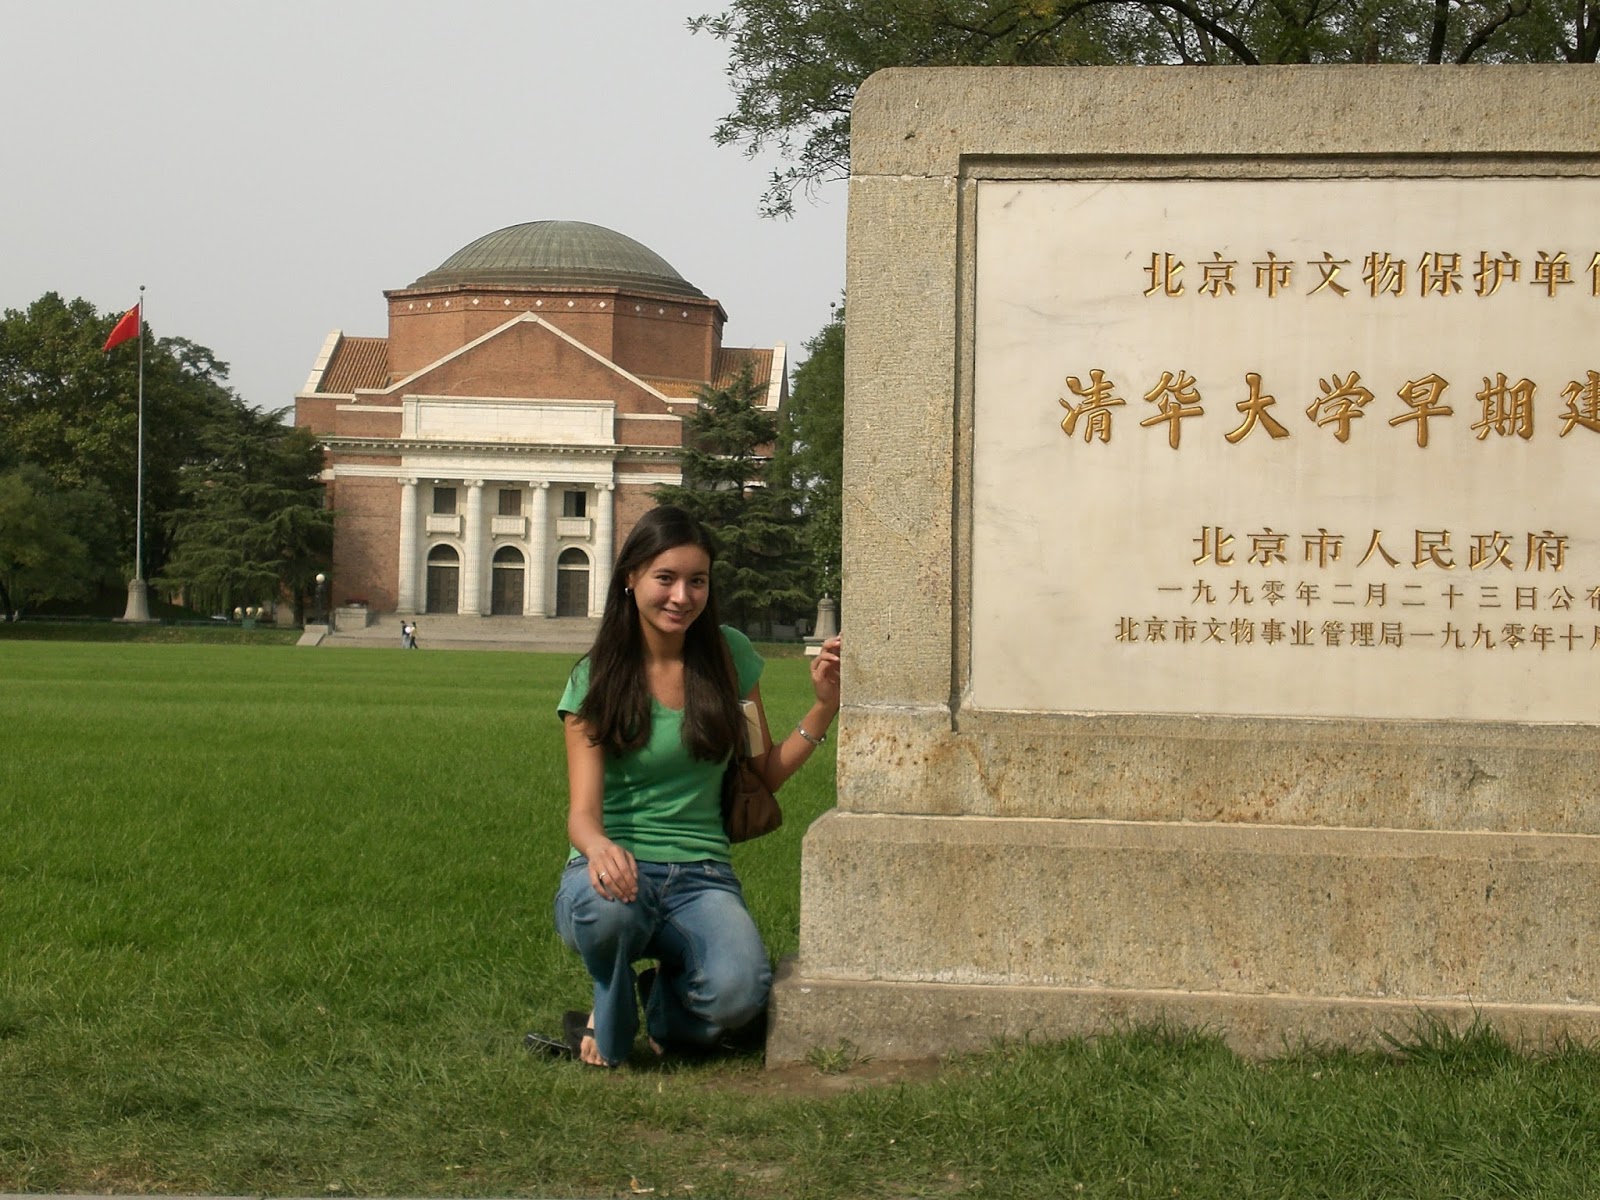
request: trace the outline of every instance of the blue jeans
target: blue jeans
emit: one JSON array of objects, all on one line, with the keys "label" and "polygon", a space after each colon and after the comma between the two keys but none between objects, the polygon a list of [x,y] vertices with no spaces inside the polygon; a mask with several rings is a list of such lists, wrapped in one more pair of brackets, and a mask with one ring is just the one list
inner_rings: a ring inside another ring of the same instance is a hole
[{"label": "blue jeans", "polygon": [[563,941],[580,955],[594,981],[594,1029],[599,1054],[613,1064],[627,1059],[639,1026],[633,962],[652,957],[661,963],[645,1014],[648,1035],[664,1048],[711,1048],[726,1033],[744,1026],[764,1012],[772,979],[768,957],[731,866],[713,861],[666,863],[638,861],[638,897],[632,904],[609,900],[596,893],[588,879],[586,858],[571,859],[561,879],[555,900],[555,926]]}]

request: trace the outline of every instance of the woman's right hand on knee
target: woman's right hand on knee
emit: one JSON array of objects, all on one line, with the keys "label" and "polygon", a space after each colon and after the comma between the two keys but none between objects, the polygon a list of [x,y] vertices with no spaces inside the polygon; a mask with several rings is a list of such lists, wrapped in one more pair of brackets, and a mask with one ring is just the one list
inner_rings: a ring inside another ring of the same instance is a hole
[{"label": "woman's right hand on knee", "polygon": [[636,899],[638,882],[636,862],[632,854],[608,839],[603,839],[587,853],[589,879],[596,892],[604,898],[629,904]]}]

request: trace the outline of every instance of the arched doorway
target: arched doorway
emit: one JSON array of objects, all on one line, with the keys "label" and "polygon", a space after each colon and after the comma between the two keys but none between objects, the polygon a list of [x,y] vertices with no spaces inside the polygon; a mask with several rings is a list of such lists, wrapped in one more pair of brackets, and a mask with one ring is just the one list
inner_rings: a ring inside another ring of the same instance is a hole
[{"label": "arched doorway", "polygon": [[425,611],[430,614],[456,613],[459,608],[459,556],[455,548],[447,544],[438,544],[431,548],[427,557],[427,570]]},{"label": "arched doorway", "polygon": [[588,556],[578,547],[569,547],[560,553],[557,563],[557,594],[556,617],[587,617],[589,612],[590,568]]},{"label": "arched doorway", "polygon": [[493,554],[491,574],[491,615],[522,615],[524,604],[525,561],[521,553],[514,547],[508,545],[500,548]]}]

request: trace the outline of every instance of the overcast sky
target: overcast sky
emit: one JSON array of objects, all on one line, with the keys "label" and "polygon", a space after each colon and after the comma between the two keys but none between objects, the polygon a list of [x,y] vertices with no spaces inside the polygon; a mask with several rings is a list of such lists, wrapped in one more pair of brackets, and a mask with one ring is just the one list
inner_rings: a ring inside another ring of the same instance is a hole
[{"label": "overcast sky", "polygon": [[284,0],[248,5],[215,0],[0,0],[0,309],[21,309],[48,290],[122,312],[147,285],[147,318],[157,336],[187,336],[232,365],[231,382],[251,405],[272,409],[292,403],[331,328],[362,336],[387,333],[383,289],[404,287],[476,237],[507,225],[550,219],[592,221],[642,241],[728,311],[727,344],[788,343],[794,357],[824,323],[843,289],[845,185],[832,184],[788,222],[759,218],[756,204],[776,159],[752,160],[709,139],[717,120],[732,107],[723,44],[685,29],[686,18],[722,7],[716,0],[457,0]]}]

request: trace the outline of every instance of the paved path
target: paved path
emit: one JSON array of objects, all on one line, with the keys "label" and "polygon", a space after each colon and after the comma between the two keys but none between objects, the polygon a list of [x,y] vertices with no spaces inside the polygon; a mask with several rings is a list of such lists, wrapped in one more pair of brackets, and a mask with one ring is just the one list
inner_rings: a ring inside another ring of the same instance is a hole
[{"label": "paved path", "polygon": [[[455,615],[427,615],[416,617],[419,649],[465,649],[582,654],[590,648],[600,623],[597,619],[575,618],[466,617]],[[302,644],[316,644],[319,648],[400,650],[400,617],[394,614],[375,614],[367,627],[352,628],[348,621],[317,641],[304,637]]]}]

